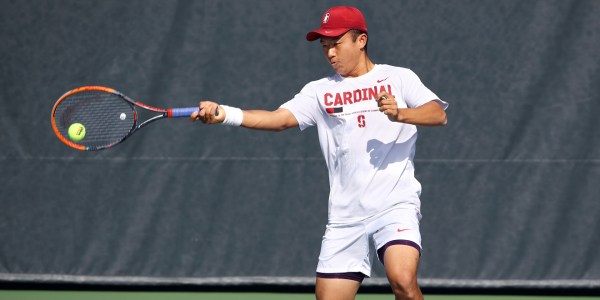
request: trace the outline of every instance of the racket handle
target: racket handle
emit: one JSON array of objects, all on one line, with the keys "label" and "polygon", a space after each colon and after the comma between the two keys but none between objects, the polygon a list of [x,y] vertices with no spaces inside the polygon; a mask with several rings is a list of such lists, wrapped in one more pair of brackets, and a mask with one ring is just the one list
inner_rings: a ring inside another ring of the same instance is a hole
[{"label": "racket handle", "polygon": [[[167,109],[167,114],[169,118],[188,117],[194,112],[195,112],[199,111],[199,107],[195,106],[197,107],[177,108]],[[215,116],[219,115],[218,107],[215,111]]]},{"label": "racket handle", "polygon": [[198,106],[195,107],[177,108],[168,109],[167,113],[169,118],[189,117],[194,112],[200,111]]}]

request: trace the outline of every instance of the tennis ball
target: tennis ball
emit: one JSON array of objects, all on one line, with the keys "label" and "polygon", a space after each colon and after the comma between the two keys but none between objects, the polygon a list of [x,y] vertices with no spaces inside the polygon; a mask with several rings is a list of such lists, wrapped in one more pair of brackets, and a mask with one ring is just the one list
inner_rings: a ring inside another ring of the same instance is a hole
[{"label": "tennis ball", "polygon": [[71,140],[75,142],[79,142],[80,141],[85,137],[86,133],[85,126],[80,123],[74,123],[69,126],[68,133],[68,135]]}]

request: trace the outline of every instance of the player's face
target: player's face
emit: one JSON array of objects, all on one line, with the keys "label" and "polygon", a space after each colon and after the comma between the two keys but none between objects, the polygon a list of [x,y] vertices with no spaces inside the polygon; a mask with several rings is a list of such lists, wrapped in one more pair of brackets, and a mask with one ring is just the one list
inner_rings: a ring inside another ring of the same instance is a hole
[{"label": "player's face", "polygon": [[324,55],[330,64],[337,73],[345,77],[356,77],[362,75],[360,60],[366,41],[366,35],[361,35],[355,40],[350,32],[348,32],[343,35],[338,37],[322,37],[321,42]]}]

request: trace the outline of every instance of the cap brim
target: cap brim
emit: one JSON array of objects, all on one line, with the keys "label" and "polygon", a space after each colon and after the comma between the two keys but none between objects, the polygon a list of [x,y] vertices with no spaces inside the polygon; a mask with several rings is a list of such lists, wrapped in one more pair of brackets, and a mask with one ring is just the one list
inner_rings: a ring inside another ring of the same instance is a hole
[{"label": "cap brim", "polygon": [[350,30],[350,28],[328,28],[324,29],[319,29],[311,31],[306,35],[306,39],[309,41],[313,41],[318,39],[323,36],[328,37],[336,37],[342,35]]}]

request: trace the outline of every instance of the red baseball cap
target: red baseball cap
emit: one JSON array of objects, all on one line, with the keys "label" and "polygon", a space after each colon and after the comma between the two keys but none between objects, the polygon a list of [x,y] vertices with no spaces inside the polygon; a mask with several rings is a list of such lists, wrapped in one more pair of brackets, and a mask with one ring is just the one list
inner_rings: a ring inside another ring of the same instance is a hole
[{"label": "red baseball cap", "polygon": [[306,36],[307,41],[313,41],[320,38],[321,36],[334,37],[342,35],[350,30],[355,29],[367,32],[366,22],[362,13],[357,8],[349,6],[337,6],[331,8],[325,12],[321,20],[320,28],[309,32]]}]

